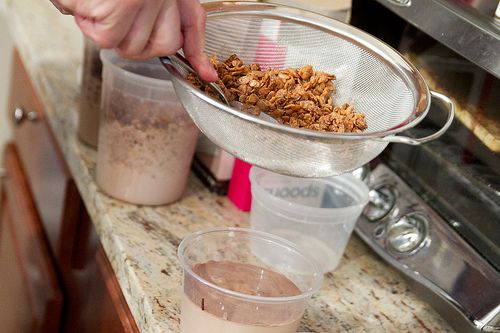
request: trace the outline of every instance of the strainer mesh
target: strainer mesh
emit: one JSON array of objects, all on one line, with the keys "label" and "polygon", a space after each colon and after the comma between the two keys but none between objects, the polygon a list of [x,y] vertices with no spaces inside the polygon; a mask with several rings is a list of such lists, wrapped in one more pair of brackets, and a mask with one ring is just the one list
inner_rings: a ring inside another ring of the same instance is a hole
[{"label": "strainer mesh", "polygon": [[294,22],[290,22],[283,18],[278,19],[257,17],[250,15],[213,18],[207,22],[206,51],[208,55],[216,55],[222,61],[235,52],[245,63],[257,62],[262,65],[275,68],[298,67],[308,64],[313,65],[315,69],[332,73],[337,76],[336,84],[337,88],[334,98],[335,104],[352,103],[357,111],[365,113],[368,125],[366,132],[374,132],[383,131],[394,127],[405,121],[415,108],[415,99],[407,84],[389,66],[360,47],[336,35]]},{"label": "strainer mesh", "polygon": [[[411,84],[384,60],[340,34],[315,27],[294,19],[251,13],[240,13],[233,15],[209,16],[206,26],[206,53],[224,60],[234,52],[246,63],[256,62],[263,66],[279,68],[298,67],[310,64],[317,70],[326,71],[336,75],[337,91],[334,96],[334,104],[351,103],[356,110],[365,114],[368,126],[367,133],[384,131],[400,126],[414,113],[417,99],[412,92]],[[200,129],[214,142],[232,154],[252,164],[277,172],[296,176],[319,177],[341,174],[359,167],[377,156],[386,147],[387,143],[371,139],[347,140],[340,138],[323,138],[300,135],[267,127],[235,116],[203,100],[174,80],[178,96]]]}]

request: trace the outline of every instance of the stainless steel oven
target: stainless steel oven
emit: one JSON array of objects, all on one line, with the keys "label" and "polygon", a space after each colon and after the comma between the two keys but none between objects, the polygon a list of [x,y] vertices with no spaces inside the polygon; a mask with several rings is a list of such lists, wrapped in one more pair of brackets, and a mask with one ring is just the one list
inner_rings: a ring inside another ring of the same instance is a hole
[{"label": "stainless steel oven", "polygon": [[[371,201],[356,227],[357,234],[382,257],[406,275],[420,295],[437,309],[458,332],[500,331],[500,19],[494,17],[498,0],[354,0],[351,17],[352,24],[380,38],[398,50],[417,66],[431,88],[452,97],[457,108],[457,119],[445,135],[439,139],[421,146],[390,145],[384,153],[366,169]],[[445,112],[436,105],[430,111],[430,117],[408,134],[419,136],[438,127],[444,120]]]}]

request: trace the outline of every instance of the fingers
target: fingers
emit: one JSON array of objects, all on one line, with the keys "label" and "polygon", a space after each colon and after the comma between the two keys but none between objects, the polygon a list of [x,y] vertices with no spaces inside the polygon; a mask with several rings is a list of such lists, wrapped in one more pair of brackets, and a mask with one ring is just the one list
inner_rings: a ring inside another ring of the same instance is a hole
[{"label": "fingers", "polygon": [[217,80],[217,75],[208,58],[203,52],[206,14],[198,0],[51,0],[59,6],[73,13],[77,24],[85,35],[92,39],[102,48],[116,48],[121,55],[130,58],[148,58],[156,56],[173,54],[182,47],[186,57],[204,80],[213,81]]},{"label": "fingers", "polygon": [[182,35],[180,27],[181,23],[180,22],[179,10],[176,1],[166,0],[163,3],[157,18],[147,44],[143,51],[139,54],[138,54],[133,57],[142,59],[173,54],[179,50],[182,46]]},{"label": "fingers", "polygon": [[136,57],[144,52],[149,41],[156,21],[160,13],[160,10],[165,2],[164,0],[156,1],[147,1],[139,11],[130,29],[125,37],[118,46],[117,50],[122,56],[129,57]]},{"label": "fingers", "polygon": [[70,13],[72,14],[76,8],[77,0],[50,0],[53,4],[61,13],[65,14]]},{"label": "fingers", "polygon": [[177,2],[179,7],[181,22],[181,27],[184,38],[183,46],[184,54],[187,59],[198,73],[203,80],[210,81],[215,81],[217,78],[217,73],[210,63],[209,59],[204,53],[204,42],[205,28],[206,14],[203,8],[197,0],[178,0]]},{"label": "fingers", "polygon": [[59,1],[55,0],[50,0],[52,3],[59,11],[60,12],[65,15],[73,15],[72,10],[71,10],[60,3]]},{"label": "fingers", "polygon": [[136,0],[86,0],[84,1],[78,1],[74,11],[76,22],[84,34],[91,38],[102,48],[113,48],[118,47],[125,38],[127,34],[130,30],[141,8],[142,1]]}]

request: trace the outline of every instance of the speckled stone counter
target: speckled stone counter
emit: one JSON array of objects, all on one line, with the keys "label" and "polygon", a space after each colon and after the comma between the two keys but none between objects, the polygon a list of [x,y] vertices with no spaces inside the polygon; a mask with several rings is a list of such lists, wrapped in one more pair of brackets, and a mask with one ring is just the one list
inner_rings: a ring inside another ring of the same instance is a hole
[{"label": "speckled stone counter", "polygon": [[[96,152],[78,141],[76,137],[77,109],[79,94],[79,76],[83,51],[82,37],[71,18],[60,15],[47,0],[14,0],[6,2],[8,22],[14,39],[34,83],[37,92],[45,108],[49,122],[94,223],[104,248],[111,262],[131,311],[141,332],[179,332],[179,309],[181,272],[176,256],[177,247],[182,238],[190,233],[204,228],[216,226],[246,226],[248,215],[235,209],[227,199],[209,193],[195,178],[191,177],[183,199],[175,204],[154,208],[142,207],[126,204],[110,198],[99,190],[94,181]],[[432,308],[417,298],[410,290],[400,274],[376,257],[357,237],[353,236],[338,268],[332,273],[327,273],[323,288],[311,301],[301,325],[301,331],[318,332],[447,332],[453,331]]]}]

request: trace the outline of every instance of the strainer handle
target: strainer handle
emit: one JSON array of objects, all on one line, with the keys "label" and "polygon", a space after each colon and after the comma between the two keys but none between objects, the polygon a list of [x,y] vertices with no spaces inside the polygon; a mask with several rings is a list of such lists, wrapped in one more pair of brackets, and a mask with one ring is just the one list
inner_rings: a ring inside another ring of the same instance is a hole
[{"label": "strainer handle", "polygon": [[421,138],[412,138],[404,136],[388,136],[380,139],[387,142],[398,143],[402,143],[412,145],[419,145],[426,142],[431,141],[439,137],[447,131],[451,124],[454,118],[455,112],[455,108],[454,104],[450,98],[440,93],[434,91],[430,91],[431,96],[440,100],[446,105],[447,113],[447,119],[443,126],[436,132],[428,136]]}]

